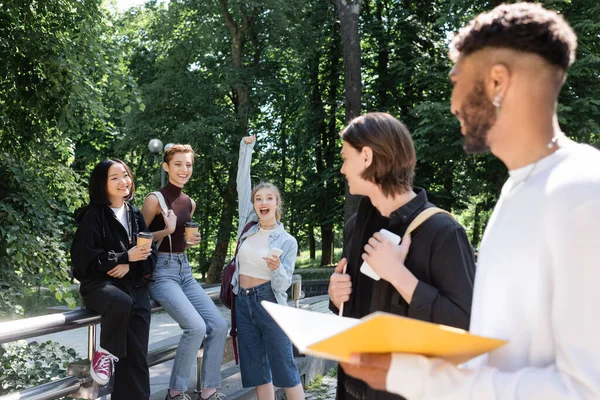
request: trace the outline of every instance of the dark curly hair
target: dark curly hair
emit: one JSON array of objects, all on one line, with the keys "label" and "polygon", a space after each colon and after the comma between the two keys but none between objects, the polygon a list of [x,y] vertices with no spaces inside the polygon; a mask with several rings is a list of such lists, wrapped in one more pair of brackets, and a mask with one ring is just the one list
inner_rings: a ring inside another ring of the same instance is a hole
[{"label": "dark curly hair", "polygon": [[450,47],[450,56],[455,61],[462,55],[468,55],[487,47],[505,48],[539,55],[552,64],[560,67],[565,70],[575,61],[575,54],[577,46],[577,37],[569,24],[556,12],[544,9],[539,3],[516,3],[514,4],[503,4],[488,12],[482,13],[469,23],[466,27],[462,28],[454,38]]}]

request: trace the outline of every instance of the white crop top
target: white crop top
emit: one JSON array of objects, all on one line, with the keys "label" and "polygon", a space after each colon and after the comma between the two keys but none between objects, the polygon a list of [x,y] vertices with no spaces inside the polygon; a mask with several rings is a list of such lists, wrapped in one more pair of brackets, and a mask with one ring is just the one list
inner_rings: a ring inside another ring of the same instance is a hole
[{"label": "white crop top", "polygon": [[273,230],[265,230],[260,228],[257,233],[246,238],[239,249],[238,256],[239,267],[241,276],[242,275],[271,281],[271,270],[267,265],[263,257],[267,257],[270,247],[270,234]]}]

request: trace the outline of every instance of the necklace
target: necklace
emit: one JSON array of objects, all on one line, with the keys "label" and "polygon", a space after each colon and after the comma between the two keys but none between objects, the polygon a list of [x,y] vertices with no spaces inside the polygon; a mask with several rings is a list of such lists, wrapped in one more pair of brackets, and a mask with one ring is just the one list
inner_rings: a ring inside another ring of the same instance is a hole
[{"label": "necklace", "polygon": [[558,137],[554,136],[544,147],[540,155],[533,164],[533,165],[529,170],[527,174],[523,179],[519,181],[514,185],[513,185],[509,191],[509,193],[512,192],[525,183],[530,177],[535,170],[539,161],[543,158],[547,150],[551,150],[555,146],[558,141]]},{"label": "necklace", "polygon": [[275,224],[268,225],[264,225],[260,224],[261,229],[269,230],[277,226],[277,223],[273,223]]}]

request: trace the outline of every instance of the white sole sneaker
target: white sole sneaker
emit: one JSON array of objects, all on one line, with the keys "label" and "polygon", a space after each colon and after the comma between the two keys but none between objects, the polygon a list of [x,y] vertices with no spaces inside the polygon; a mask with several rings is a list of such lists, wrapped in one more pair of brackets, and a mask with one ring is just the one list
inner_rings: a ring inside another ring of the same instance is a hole
[{"label": "white sole sneaker", "polygon": [[107,385],[109,382],[111,380],[105,377],[104,378],[100,376],[97,374],[96,373],[93,368],[91,368],[90,373],[91,376],[94,382],[96,382],[98,385],[103,386]]}]

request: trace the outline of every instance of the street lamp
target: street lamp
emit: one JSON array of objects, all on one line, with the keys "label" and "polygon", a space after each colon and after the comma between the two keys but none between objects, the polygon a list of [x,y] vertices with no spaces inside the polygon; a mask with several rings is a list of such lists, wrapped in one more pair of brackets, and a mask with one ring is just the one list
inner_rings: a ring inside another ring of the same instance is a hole
[{"label": "street lamp", "polygon": [[163,144],[161,140],[157,139],[151,139],[148,144],[148,148],[150,152],[154,154],[155,156],[161,152],[162,152],[163,148]]}]

